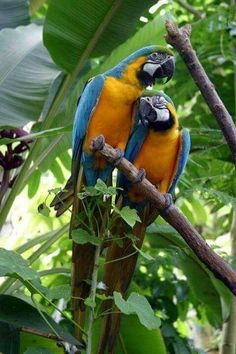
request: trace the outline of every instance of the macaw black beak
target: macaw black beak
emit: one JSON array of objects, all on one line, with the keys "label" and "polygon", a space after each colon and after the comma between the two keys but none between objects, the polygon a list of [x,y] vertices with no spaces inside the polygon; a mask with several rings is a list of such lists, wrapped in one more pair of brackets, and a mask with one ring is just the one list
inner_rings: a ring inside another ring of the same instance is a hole
[{"label": "macaw black beak", "polygon": [[173,77],[175,70],[175,64],[174,57],[170,56],[169,56],[161,63],[157,64],[157,67],[153,75],[154,80],[158,79],[167,78],[167,82]]},{"label": "macaw black beak", "polygon": [[152,105],[152,100],[151,98],[147,96],[148,97],[141,97],[139,101],[139,105],[138,109],[139,115],[141,121],[144,126],[148,126],[149,122],[155,121],[156,117],[156,113]]}]

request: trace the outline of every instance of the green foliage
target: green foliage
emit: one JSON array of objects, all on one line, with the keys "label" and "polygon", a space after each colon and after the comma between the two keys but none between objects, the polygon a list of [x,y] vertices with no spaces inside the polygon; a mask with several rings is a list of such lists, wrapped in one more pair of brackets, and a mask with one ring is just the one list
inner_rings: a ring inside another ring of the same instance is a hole
[{"label": "green foliage", "polygon": [[132,292],[126,301],[122,298],[121,294],[117,292],[113,292],[115,303],[122,313],[127,314],[127,315],[135,313],[139,318],[141,324],[142,324],[150,330],[157,329],[160,325],[160,321],[154,314],[152,309],[150,305],[144,296],[142,296],[139,294]]},{"label": "green foliage", "polygon": [[73,336],[56,323],[44,312],[44,316],[47,320],[47,324],[41,316],[37,309],[28,303],[16,297],[11,296],[7,295],[0,295],[0,323],[5,323],[16,328],[20,329],[23,327],[25,327],[39,333],[41,332],[49,335],[57,333],[63,340],[75,345],[79,343]]},{"label": "green foliage", "polygon": [[[36,142],[29,157],[25,154],[27,166],[4,202],[0,218],[1,224],[5,219],[14,200],[15,204],[9,224],[14,224],[15,228],[13,235],[9,234],[9,227],[3,230],[0,245],[7,244],[6,249],[17,249],[17,253],[0,248],[1,276],[9,275],[0,286],[1,293],[13,294],[32,304],[32,298],[38,309],[15,297],[0,297],[0,351],[7,354],[16,354],[19,346],[19,325],[25,325],[34,329],[53,333],[41,316],[43,315],[58,332],[66,327],[65,339],[72,343],[76,340],[68,334],[74,329],[70,318],[71,306],[69,299],[70,289],[71,240],[62,235],[68,232],[68,214],[57,221],[49,211],[46,201],[63,186],[70,170],[71,128],[77,101],[87,79],[110,68],[138,48],[151,44],[165,45],[164,36],[166,18],[175,18],[179,25],[192,24],[191,40],[204,67],[230,113],[235,117],[235,102],[233,98],[235,49],[235,9],[218,0],[196,1],[191,5],[205,16],[200,20],[174,1],[162,4],[155,13],[149,13],[147,9],[156,1],[84,1],[80,2],[31,0],[30,6],[33,17],[29,17],[29,2],[22,0],[12,0],[10,4],[4,0],[0,5],[0,33],[1,52],[0,77],[0,125],[18,127],[33,123],[29,137]],[[122,310],[137,315],[123,315],[120,342],[116,353],[182,354],[201,353],[190,339],[190,327],[207,328],[220,328],[229,313],[231,295],[221,282],[214,278],[195,256],[175,230],[159,220],[148,228],[146,239],[142,250],[137,249],[135,236],[127,235],[140,255],[133,286],[140,296],[130,295],[126,301],[117,293],[115,297]],[[190,130],[192,145],[190,158],[185,172],[176,192],[176,203],[196,228],[227,261],[234,262],[229,256],[227,242],[232,220],[232,212],[236,205],[236,179],[230,151],[223,138],[215,119],[204,102],[180,57],[176,53],[176,75],[164,88],[174,101],[182,125]],[[139,219],[135,210],[127,208],[119,210],[113,205],[115,213],[106,222],[103,236],[91,231],[91,225],[77,230],[72,236],[74,241],[81,244],[89,242],[96,246],[101,244],[101,238],[108,235],[111,224],[121,217],[132,227]],[[88,212],[94,222],[95,209],[102,211],[112,199],[113,204],[117,190],[99,180],[94,188],[87,188],[79,195],[81,202],[88,206]],[[54,341],[21,332],[21,345],[20,354],[42,352],[58,353],[63,351],[57,347]],[[98,315],[94,327],[94,348],[98,340],[99,302],[105,296],[98,290],[95,303],[89,296],[85,301],[87,306],[94,309]],[[59,325],[51,321],[51,317],[62,302],[63,308]],[[149,330],[140,323],[136,312],[149,327],[154,320],[157,326],[161,317],[161,329]],[[42,42],[42,26],[30,24],[30,20],[44,25],[44,40],[53,62]],[[13,142],[2,139],[0,143],[2,152],[5,144]],[[147,18],[147,24],[138,20],[141,15]],[[116,242],[123,245],[119,235],[114,235]],[[18,203],[15,196],[23,190]],[[208,350],[211,345],[210,339],[204,350]],[[80,221],[86,220],[86,215],[80,215]],[[28,196],[23,188],[28,184]],[[56,64],[64,70],[62,74]],[[4,340],[9,337],[10,345]],[[40,204],[40,214],[36,209]],[[158,89],[163,88],[158,82]],[[101,255],[100,264],[104,261]]]},{"label": "green foliage", "polygon": [[[195,255],[174,229],[168,225],[152,225],[149,229],[149,241],[152,247],[158,250],[163,250],[167,251],[166,259],[172,264],[178,267],[184,274],[187,277],[189,290],[194,306],[207,317],[209,321],[213,326],[218,327],[221,325],[222,321],[228,317],[230,306],[230,293],[221,282],[214,278],[211,274]],[[201,279],[201,282],[196,282],[196,279]]]},{"label": "green foliage", "polygon": [[47,217],[48,217],[50,213],[50,208],[46,205],[45,201],[44,203],[41,203],[38,207],[38,212],[43,215]]},{"label": "green foliage", "polygon": [[[145,353],[154,354],[167,354],[162,336],[159,328],[154,330],[150,330],[143,326],[136,315],[123,315],[121,326],[121,334],[120,339],[118,345],[116,349],[116,354],[122,354],[125,352],[130,353],[141,354]],[[93,349],[95,352],[98,344],[101,325],[101,320],[100,322],[98,318],[95,322],[93,334]]]},{"label": "green foliage", "polygon": [[7,275],[15,277],[18,277],[19,279],[28,280],[37,279],[38,277],[37,273],[31,269],[29,267],[27,261],[24,260],[20,255],[13,251],[9,251],[5,249],[1,248],[0,249],[0,275],[1,277]]},{"label": "green foliage", "polygon": [[34,121],[38,120],[49,91],[50,86],[55,79],[59,72],[55,65],[51,60],[47,52],[42,43],[42,27],[34,24],[21,27],[17,30],[13,29],[5,29],[0,32],[1,52],[0,79],[0,98],[1,102],[0,115],[1,126],[7,126],[22,127],[30,121]]},{"label": "green foliage", "polygon": [[[52,354],[56,353],[54,350],[54,353],[51,349],[47,348],[39,347],[39,345],[38,343],[36,347],[28,347],[28,349],[22,354]],[[61,353],[63,353],[62,351]]]},{"label": "green foliage", "polygon": [[114,209],[117,214],[130,226],[132,227],[134,226],[136,222],[141,222],[141,221],[138,215],[136,210],[131,208],[127,206],[125,206],[120,210],[117,208]]},{"label": "green foliage", "polygon": [[101,243],[100,239],[99,239],[95,236],[90,234],[87,231],[80,228],[77,229],[72,231],[72,238],[75,243],[79,244],[83,244],[90,243],[96,246],[100,244]]},{"label": "green foliage", "polygon": [[63,284],[54,287],[50,289],[49,288],[48,297],[51,300],[64,299],[69,302],[71,293],[71,288],[69,284]]},{"label": "green foliage", "polygon": [[21,343],[20,346],[20,353],[18,354],[64,354],[65,352],[62,344],[58,343],[57,343],[53,340],[37,336],[37,335],[22,332],[20,336]]},{"label": "green foliage", "polygon": [[[145,2],[139,0],[134,3],[133,0],[129,0],[124,2],[117,0],[110,1],[103,0],[98,3],[96,0],[90,1],[80,1],[79,3],[75,0],[69,2],[65,0],[58,1],[52,0],[50,4],[46,17],[44,28],[44,42],[55,62],[66,71],[72,73],[80,61],[77,60],[84,57],[88,58],[89,56],[96,57],[102,56],[110,53],[116,46],[124,41],[134,32],[138,19],[144,10],[156,2],[153,0],[149,0]],[[132,16],[129,15],[132,11]],[[67,53],[70,53],[69,57]]]},{"label": "green foliage", "polygon": [[0,322],[0,352],[6,354],[18,354],[19,352],[20,336],[19,329],[7,324]]}]

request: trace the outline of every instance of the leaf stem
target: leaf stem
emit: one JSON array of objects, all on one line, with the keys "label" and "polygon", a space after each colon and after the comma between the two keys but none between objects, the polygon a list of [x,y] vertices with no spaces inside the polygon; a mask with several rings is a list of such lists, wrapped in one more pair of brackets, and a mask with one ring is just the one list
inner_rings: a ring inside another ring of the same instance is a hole
[{"label": "leaf stem", "polygon": [[44,314],[39,307],[39,306],[35,300],[33,295],[32,294],[31,298],[36,308],[40,315],[52,331],[58,339],[60,337],[56,330],[54,328],[48,320]]},{"label": "leaf stem", "polygon": [[107,261],[103,264],[106,264],[116,262],[130,257],[137,253],[138,251],[137,250],[127,255],[126,256],[111,260],[112,261]]},{"label": "leaf stem", "polygon": [[3,173],[2,182],[1,180],[0,195],[0,207],[2,202],[2,201],[9,187],[10,175],[10,170],[8,170],[4,169]]},{"label": "leaf stem", "polygon": [[119,340],[121,348],[124,354],[128,354],[127,350],[126,349],[124,341],[121,334],[119,332]]},{"label": "leaf stem", "polygon": [[61,313],[61,315],[76,326],[79,327],[82,332],[86,335],[88,335],[87,334],[82,327],[81,327],[72,319],[65,313],[61,310],[48,298],[36,287],[33,284],[33,283],[28,280],[25,281],[26,285],[28,283],[30,287],[34,289],[36,292],[37,293],[54,308],[59,312]]}]

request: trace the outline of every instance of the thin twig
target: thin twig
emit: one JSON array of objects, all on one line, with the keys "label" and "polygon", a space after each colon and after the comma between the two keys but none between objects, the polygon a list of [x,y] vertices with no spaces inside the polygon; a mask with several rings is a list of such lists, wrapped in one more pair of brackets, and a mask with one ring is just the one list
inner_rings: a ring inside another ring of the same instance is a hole
[{"label": "thin twig", "polygon": [[52,333],[44,332],[39,331],[33,328],[25,327],[21,327],[21,331],[24,332],[37,335],[38,336],[44,337],[49,339],[53,339],[54,340],[63,342],[65,340],[60,337]]},{"label": "thin twig", "polygon": [[[176,229],[199,259],[204,263],[209,270],[229,288],[234,295],[236,295],[236,272],[219,256],[213,251],[205,241],[174,204],[168,205],[168,200],[165,195],[160,193],[145,177],[138,185],[139,189],[145,196],[159,211],[161,216],[171,225]],[[117,151],[108,144],[104,144],[103,149],[98,149],[98,148],[101,137],[97,137],[92,142],[90,150],[94,152],[99,150],[99,152],[105,159],[111,163],[117,162],[118,156]],[[137,181],[138,177],[138,169],[130,162],[123,157],[116,167],[123,172],[127,179],[133,183]]]},{"label": "thin twig", "polygon": [[216,119],[220,127],[232,153],[234,163],[236,164],[236,130],[235,125],[231,116],[227,110],[224,104],[217,93],[213,84],[208,77],[197,56],[191,44],[190,40],[191,26],[187,25],[179,29],[176,23],[170,21],[166,21],[166,28],[167,30],[166,41],[170,44],[177,50],[184,61],[194,80],[206,102]]},{"label": "thin twig", "polygon": [[204,16],[201,12],[197,10],[192,6],[186,2],[185,2],[181,0],[175,0],[176,4],[177,3],[189,12],[193,14],[193,15],[199,19],[202,19]]}]

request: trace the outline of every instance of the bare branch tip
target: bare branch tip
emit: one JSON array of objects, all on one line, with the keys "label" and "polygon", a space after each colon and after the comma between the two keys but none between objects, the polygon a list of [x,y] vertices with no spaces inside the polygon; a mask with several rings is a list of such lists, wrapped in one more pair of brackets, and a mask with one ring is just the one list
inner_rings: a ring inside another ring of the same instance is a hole
[{"label": "bare branch tip", "polygon": [[168,34],[168,36],[173,37],[175,37],[178,33],[179,30],[177,24],[174,22],[170,20],[167,20],[165,24],[166,25],[166,29]]},{"label": "bare branch tip", "polygon": [[183,34],[188,37],[190,36],[192,28],[190,24],[185,24],[187,25],[183,26],[182,31]]}]

